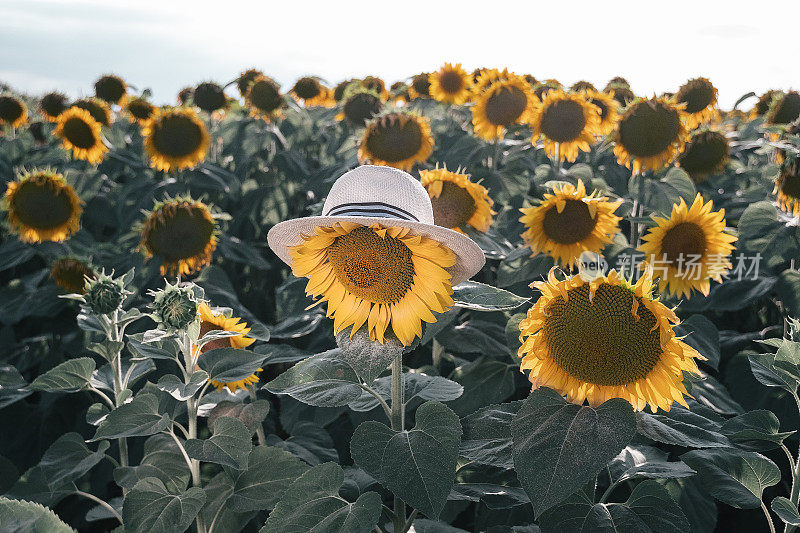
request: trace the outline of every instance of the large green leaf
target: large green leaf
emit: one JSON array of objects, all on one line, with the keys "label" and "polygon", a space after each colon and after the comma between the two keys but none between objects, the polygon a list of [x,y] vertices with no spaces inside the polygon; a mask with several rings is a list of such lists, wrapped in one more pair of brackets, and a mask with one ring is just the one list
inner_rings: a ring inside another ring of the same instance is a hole
[{"label": "large green leaf", "polygon": [[475,463],[484,464],[510,470],[514,468],[513,457],[513,445],[511,427],[512,421],[524,403],[522,400],[498,405],[494,405],[481,409],[462,419],[464,434],[459,451],[460,455]]},{"label": "large green leaf", "polygon": [[216,405],[208,414],[208,426],[213,429],[216,420],[221,417],[231,417],[239,420],[254,434],[266,418],[271,404],[266,400],[257,400],[246,404],[224,400]]},{"label": "large green leaf", "polygon": [[355,463],[400,498],[429,517],[437,518],[441,512],[453,484],[458,456],[458,447],[462,431],[458,416],[442,403],[428,401],[416,410],[416,424],[413,430],[397,431],[379,422],[367,421],[358,426],[351,440],[351,454]]},{"label": "large green leaf", "polygon": [[798,511],[797,505],[793,504],[790,500],[784,497],[777,497],[772,500],[771,505],[772,510],[774,511],[785,524],[793,526],[800,526],[800,514]]},{"label": "large green leaf", "polygon": [[697,350],[701,355],[708,360],[704,362],[717,370],[720,360],[720,348],[719,333],[716,327],[712,322],[702,315],[694,314],[684,320],[674,328],[677,336],[686,336],[684,341]]},{"label": "large green leaf", "polygon": [[286,394],[306,404],[321,407],[333,407],[345,405],[358,399],[361,395],[360,381],[354,369],[339,357],[338,349],[315,355],[299,362],[263,387],[275,394]]},{"label": "large green leaf", "polygon": [[31,383],[30,388],[34,390],[50,392],[75,392],[86,388],[91,380],[92,374],[96,367],[95,361],[87,356],[66,361],[40,375]]},{"label": "large green leaf", "polygon": [[75,531],[61,520],[53,511],[39,504],[27,501],[13,500],[0,496],[0,527],[2,531],[18,533],[74,533]]},{"label": "large green leaf", "polygon": [[147,478],[138,482],[128,493],[124,501],[122,515],[126,533],[172,533],[185,531],[196,517],[206,500],[206,495],[202,489],[197,487],[192,487],[182,492],[170,492],[161,481],[155,478]]},{"label": "large green leaf", "polygon": [[465,281],[454,287],[453,299],[456,306],[479,311],[501,311],[513,309],[522,305],[530,299],[522,297],[505,290],[481,283],[473,281]]},{"label": "large green leaf", "polygon": [[766,410],[756,410],[735,417],[728,420],[722,425],[720,432],[725,435],[738,446],[744,449],[755,451],[767,451],[777,448],[787,438],[795,433],[794,431],[786,432],[780,432],[780,422],[773,412]]},{"label": "large green leaf", "polygon": [[226,416],[217,418],[213,426],[213,433],[211,437],[205,440],[195,439],[190,439],[185,442],[184,446],[189,457],[204,462],[209,462],[242,470],[246,467],[252,448],[252,433],[240,420]]},{"label": "large green leaf", "polygon": [[449,378],[463,386],[463,394],[449,405],[460,416],[465,416],[485,406],[504,401],[515,392],[515,380],[519,374],[518,367],[485,357],[481,357],[475,361],[457,367],[451,374]]},{"label": "large green leaf", "polygon": [[292,482],[308,470],[309,466],[291,453],[271,446],[256,446],[250,455],[246,469],[240,472],[234,481],[233,493],[229,498],[226,505],[238,512],[265,510],[272,510]]},{"label": "large green leaf", "polygon": [[594,476],[629,443],[635,434],[636,423],[633,409],[629,403],[620,399],[609,400],[598,407],[580,406],[566,402],[562,396],[548,388],[540,388],[532,392],[512,422],[514,464],[521,483],[530,497],[534,510],[537,515],[559,503],[579,489]]},{"label": "large green leaf", "polygon": [[172,374],[168,374],[161,377],[156,385],[159,389],[168,393],[178,401],[184,401],[194,396],[206,382],[209,376],[206,372],[201,370],[193,372],[188,383],[186,383],[177,376]]},{"label": "large green leaf", "polygon": [[532,257],[530,248],[529,247],[519,248],[510,254],[502,261],[498,267],[498,286],[503,287],[507,287],[520,283],[524,283],[528,284],[537,280],[543,279],[552,268],[554,264],[553,260],[549,255],[543,254],[539,254]]},{"label": "large green leaf", "polygon": [[382,344],[370,339],[366,328],[362,328],[352,336],[349,329],[343,331],[336,336],[336,342],[340,348],[339,357],[351,366],[362,382],[370,384],[393,362],[395,358],[402,355],[405,347],[396,339],[391,336]]},{"label": "large green leaf", "polygon": [[181,492],[187,488],[190,477],[190,471],[182,453],[178,446],[170,436],[162,434],[150,436],[145,442],[143,457],[137,466],[119,467],[114,470],[114,479],[118,485],[130,490],[139,481],[146,478],[156,478],[162,481],[170,492]]},{"label": "large green leaf", "polygon": [[110,446],[107,441],[100,442],[96,452],[92,452],[86,445],[81,435],[77,433],[71,432],[60,436],[48,449],[44,454],[39,464],[43,474],[49,485],[54,488],[76,480],[88,472],[105,457],[105,452]]},{"label": "large green leaf", "polygon": [[376,492],[365,492],[352,504],[338,495],[344,479],[344,474],[340,466],[334,463],[325,463],[312,468],[300,476],[287,490],[268,518],[260,533],[370,533],[377,523],[381,513],[381,498]]},{"label": "large green leaf", "polygon": [[684,408],[675,406],[668,412],[660,412],[656,414],[641,412],[637,414],[637,431],[642,435],[658,442],[687,447],[706,448],[731,446],[729,440],[720,433],[721,424],[702,415]]},{"label": "large green leaf", "polygon": [[686,172],[679,168],[672,168],[665,175],[658,178],[637,174],[632,175],[629,184],[629,194],[640,203],[653,211],[663,214],[669,214],[673,204],[677,203],[683,198],[687,203],[691,203],[696,193],[694,183]]},{"label": "large green leaf", "polygon": [[198,366],[207,372],[210,379],[224,383],[238,381],[254,374],[260,368],[265,356],[248,350],[232,348],[215,348],[204,353],[198,359]]},{"label": "large green leaf", "polygon": [[152,435],[168,429],[172,423],[168,414],[160,414],[159,409],[159,398],[153,394],[145,393],[135,397],[130,402],[119,407],[110,412],[97,428],[93,441],[115,438]]},{"label": "large green leaf", "polygon": [[668,461],[668,454],[661,450],[647,446],[627,446],[609,465],[609,470],[614,482],[619,483],[637,477],[656,479],[673,479],[693,476],[696,472],[681,461]]}]

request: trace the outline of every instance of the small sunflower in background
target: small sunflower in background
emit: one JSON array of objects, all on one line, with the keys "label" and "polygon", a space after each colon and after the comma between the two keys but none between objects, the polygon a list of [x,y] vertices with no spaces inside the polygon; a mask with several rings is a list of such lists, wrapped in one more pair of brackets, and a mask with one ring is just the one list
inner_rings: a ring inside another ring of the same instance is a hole
[{"label": "small sunflower in background", "polygon": [[629,86],[618,84],[614,84],[603,89],[606,92],[613,93],[613,98],[618,102],[620,106],[625,107],[636,100],[636,96]]},{"label": "small sunflower in background", "polygon": [[158,257],[163,259],[160,269],[161,275],[191,275],[210,263],[217,244],[217,224],[209,206],[202,202],[187,198],[167,199],[161,202],[157,202],[152,211],[148,213],[140,228],[140,239],[139,250],[143,251],[148,258]]},{"label": "small sunflower in background", "polygon": [[685,114],[685,118],[688,128],[692,129],[713,119],[717,114],[716,106],[717,102],[718,91],[708,79],[703,77],[699,77],[690,80],[680,87],[678,91],[674,96],[674,100],[679,104],[684,104],[683,110]]},{"label": "small sunflower in background", "polygon": [[677,165],[687,172],[694,182],[700,182],[710,175],[720,174],[728,160],[730,148],[728,140],[724,133],[714,130],[702,129],[694,132],[677,160]]},{"label": "small sunflower in background", "polygon": [[89,112],[79,107],[72,107],[59,115],[53,134],[60,139],[64,148],[71,151],[74,158],[87,161],[92,164],[99,164],[103,159],[108,148],[103,141],[101,134],[101,124],[95,120]]},{"label": "small sunflower in background", "polygon": [[58,116],[68,108],[68,97],[62,93],[58,92],[51,92],[44,95],[39,102],[39,109],[44,119],[50,122],[55,122]]},{"label": "small sunflower in background", "polygon": [[603,91],[604,92],[608,92],[614,88],[615,86],[619,87],[623,87],[630,88],[630,84],[626,78],[619,76],[615,76],[607,83]]},{"label": "small sunflower in background", "polygon": [[151,103],[143,97],[136,96],[128,99],[125,105],[125,109],[128,116],[131,121],[134,121],[143,127],[157,112],[157,108]]},{"label": "small sunflower in background", "polygon": [[85,294],[86,278],[93,279],[97,276],[92,267],[83,261],[72,257],[64,257],[56,260],[51,266],[49,276],[57,285],[67,293],[72,294]]},{"label": "small sunflower in background", "polygon": [[489,230],[492,222],[492,215],[496,214],[492,209],[493,201],[490,197],[487,189],[478,183],[471,182],[469,174],[449,171],[445,168],[430,170],[420,170],[421,182],[426,189],[430,197],[434,216],[434,224],[458,231],[468,226],[485,233]]},{"label": "small sunflower in background", "polygon": [[249,85],[245,99],[246,104],[250,111],[250,115],[256,118],[260,118],[267,122],[274,120],[281,115],[282,109],[285,105],[285,101],[283,96],[280,91],[280,87],[275,81],[268,77],[262,75],[256,77]]},{"label": "small sunflower in background", "polygon": [[367,76],[359,81],[361,86],[367,90],[375,93],[384,101],[388,100],[389,94],[386,88],[385,83],[380,77],[374,76]]},{"label": "small sunflower in background", "polygon": [[597,406],[612,398],[621,398],[627,401],[639,412],[648,406],[653,413],[660,409],[669,411],[674,402],[688,407],[684,398],[688,393],[683,382],[683,372],[700,375],[695,360],[705,358],[675,335],[674,327],[680,323],[674,312],[654,297],[651,273],[645,273],[634,285],[613,271],[587,282],[578,274],[559,281],[552,269],[546,281],[532,284],[542,294],[520,323],[520,343],[521,370],[528,370],[532,388],[548,387],[567,397],[568,401],[580,405],[587,401],[592,406]]},{"label": "small sunflower in background", "polygon": [[501,71],[497,69],[493,69],[483,68],[475,78],[470,88],[473,95],[471,99],[474,100],[483,93],[494,83],[498,81],[505,81],[515,78],[514,74],[510,72],[505,68]]},{"label": "small sunflower in background", "polygon": [[214,82],[204,82],[197,85],[194,89],[192,99],[195,106],[208,113],[212,113],[227,108],[228,104],[228,100],[222,87],[218,84]]},{"label": "small sunflower in background", "polygon": [[581,80],[576,82],[570,87],[570,91],[575,92],[580,92],[597,91],[596,87],[590,82],[583,80]]},{"label": "small sunflower in background", "polygon": [[346,120],[349,124],[359,127],[363,127],[371,120],[382,112],[384,106],[384,102],[376,92],[356,85],[348,89],[342,103],[342,111],[337,118]]},{"label": "small sunflower in background", "polygon": [[430,98],[430,86],[429,73],[421,73],[412,77],[412,79],[409,88],[409,95],[411,99],[422,98]]},{"label": "small sunflower in background", "polygon": [[414,114],[401,112],[391,112],[376,118],[368,124],[359,144],[358,157],[360,164],[368,162],[375,165],[389,166],[407,171],[411,169],[415,163],[423,162],[432,154],[434,143],[428,119]]},{"label": "small sunflower in background", "polygon": [[682,115],[682,108],[668,99],[654,97],[648,100],[640,99],[628,106],[618,123],[614,136],[614,152],[620,164],[628,167],[635,174],[648,170],[658,171],[671,162],[683,149],[688,134]]},{"label": "small sunflower in background", "polygon": [[179,91],[177,95],[177,103],[181,106],[187,105],[190,101],[192,97],[193,91],[193,87],[185,87]]},{"label": "small sunflower in background", "polygon": [[506,129],[515,125],[527,123],[539,102],[527,82],[521,77],[512,75],[507,79],[500,79],[494,82],[476,98],[475,104],[472,108],[472,121],[474,129],[476,135],[488,141],[492,141],[502,137],[505,133]]},{"label": "small sunflower in background", "polygon": [[563,88],[560,82],[556,80],[552,79],[548,79],[538,83],[534,86],[533,91],[536,96],[539,100],[543,99],[545,95],[554,90],[562,90]]},{"label": "small sunflower in background", "polygon": [[794,157],[785,160],[781,166],[780,174],[776,180],[775,186],[773,192],[777,197],[777,202],[782,210],[796,217],[800,217],[800,158]]},{"label": "small sunflower in background", "polygon": [[333,98],[336,102],[340,102],[344,99],[345,91],[352,85],[360,85],[360,80],[353,78],[349,78],[351,79],[344,80],[340,82],[334,87],[333,92]]},{"label": "small sunflower in background", "polygon": [[778,90],[768,90],[760,96],[750,113],[752,118],[754,118],[765,115],[769,110],[772,102],[776,97],[780,97],[783,93]]},{"label": "small sunflower in background", "polygon": [[205,159],[210,143],[210,137],[205,125],[197,116],[193,110],[186,108],[173,108],[158,112],[142,129],[145,151],[150,159],[152,167],[162,171],[179,170],[194,167]]},{"label": "small sunflower in background", "polygon": [[535,106],[535,110],[530,116],[530,122],[533,133],[531,141],[535,144],[540,136],[544,138],[544,149],[549,157],[572,162],[576,159],[580,151],[589,152],[595,136],[600,134],[600,116],[599,109],[578,93],[565,93],[560,90],[552,90],[545,95],[543,101]]},{"label": "small sunflower in background", "polygon": [[416,336],[422,336],[421,322],[435,322],[437,318],[430,312],[443,313],[453,305],[451,275],[446,269],[453,266],[458,258],[451,250],[438,242],[423,236],[415,235],[406,227],[384,227],[378,224],[366,226],[350,222],[339,222],[330,227],[316,227],[313,234],[303,236],[304,243],[288,248],[292,259],[291,268],[294,276],[310,278],[305,291],[320,303],[328,302],[327,316],[334,318],[334,330],[336,334],[351,326],[353,334],[365,323],[371,339],[383,343],[389,326],[403,345],[409,346]]},{"label": "small sunflower in background", "polygon": [[[230,348],[243,349],[253,344],[256,340],[246,336],[250,329],[239,317],[229,317],[222,313],[215,313],[207,303],[203,302],[198,307],[200,319],[200,340],[211,331],[220,330],[228,332],[236,332],[240,335],[210,340],[199,348],[195,347],[195,353],[201,357],[205,353],[211,350],[221,348]],[[221,382],[211,379],[211,384],[219,391],[226,387],[233,394],[239,389],[246,390],[249,385],[257,383],[259,379],[256,373],[243,379],[232,382]]]},{"label": "small sunflower in background", "polygon": [[429,76],[430,86],[429,91],[431,96],[438,101],[458,105],[465,103],[470,99],[470,87],[472,83],[471,76],[462,67],[460,63],[454,64],[446,63],[440,69]]},{"label": "small sunflower in background", "polygon": [[21,99],[11,95],[0,95],[0,127],[8,126],[6,127],[18,128],[27,122],[28,118],[28,114],[27,107]]},{"label": "small sunflower in background", "polygon": [[410,102],[411,98],[409,92],[409,87],[405,82],[399,81],[392,84],[390,88],[390,98],[397,104],[404,104]]},{"label": "small sunflower in background", "polygon": [[619,111],[618,113],[619,103],[613,98],[613,92],[601,92],[589,90],[585,92],[584,96],[587,101],[599,109],[600,122],[597,131],[598,135],[606,135],[613,131],[619,119]]},{"label": "small sunflower in background", "polygon": [[297,101],[302,103],[306,108],[319,106],[324,107],[330,107],[335,104],[333,97],[332,92],[323,85],[320,82],[316,77],[306,76],[297,80],[290,91]]},{"label": "small sunflower in background", "polygon": [[655,275],[660,277],[660,290],[680,297],[689,296],[694,289],[705,295],[709,293],[711,279],[722,283],[722,278],[732,266],[729,257],[734,248],[735,236],[725,233],[725,210],[712,211],[713,206],[711,201],[705,202],[698,192],[690,208],[682,198],[679,204],[674,204],[669,218],[653,216],[657,227],[650,228],[642,239],[644,243],[637,249],[645,254],[645,259],[652,267]]},{"label": "small sunflower in background", "polygon": [[93,119],[103,126],[107,127],[111,125],[112,121],[112,117],[110,108],[106,102],[94,97],[79,99],[73,103],[71,107],[77,107],[85,110],[90,113]]},{"label": "small sunflower in background", "polygon": [[48,170],[22,173],[17,180],[8,184],[2,204],[7,213],[7,221],[12,231],[16,233],[21,241],[28,243],[36,243],[49,241],[60,242],[65,240],[80,229],[80,219],[82,212],[81,201],[75,192],[72,186],[68,184],[62,175]]},{"label": "small sunflower in background", "polygon": [[118,76],[114,75],[104,75],[97,80],[94,85],[96,97],[110,104],[124,105],[128,86],[124,80]]},{"label": "small sunflower in background", "polygon": [[800,118],[800,93],[794,91],[790,91],[773,99],[766,115],[766,124],[789,124]]},{"label": "small sunflower in background", "polygon": [[252,82],[257,78],[264,75],[262,71],[257,69],[251,68],[253,69],[248,69],[242,72],[236,80],[237,89],[242,97],[246,97],[249,88]]},{"label": "small sunflower in background", "polygon": [[522,236],[534,255],[544,253],[552,257],[560,264],[572,268],[585,250],[599,254],[619,230],[618,225],[621,218],[613,214],[622,203],[622,199],[611,201],[606,197],[595,194],[587,195],[583,182],[579,179],[577,187],[569,183],[555,184],[552,194],[545,194],[542,202],[538,206],[519,209],[524,214],[518,219],[527,227]]}]

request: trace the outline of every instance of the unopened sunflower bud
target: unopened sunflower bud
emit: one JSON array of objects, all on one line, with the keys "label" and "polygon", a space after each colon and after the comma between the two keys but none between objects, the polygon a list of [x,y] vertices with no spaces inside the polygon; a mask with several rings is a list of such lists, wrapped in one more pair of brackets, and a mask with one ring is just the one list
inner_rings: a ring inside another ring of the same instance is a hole
[{"label": "unopened sunflower bud", "polygon": [[190,287],[173,285],[168,284],[164,289],[152,293],[154,297],[154,318],[164,330],[179,330],[186,329],[198,316],[198,300]]},{"label": "unopened sunflower bud", "polygon": [[84,297],[87,306],[89,306],[94,313],[100,315],[107,315],[119,309],[126,294],[123,283],[121,279],[115,279],[111,276],[107,275],[103,272],[94,279],[87,280],[85,287],[86,292]]}]

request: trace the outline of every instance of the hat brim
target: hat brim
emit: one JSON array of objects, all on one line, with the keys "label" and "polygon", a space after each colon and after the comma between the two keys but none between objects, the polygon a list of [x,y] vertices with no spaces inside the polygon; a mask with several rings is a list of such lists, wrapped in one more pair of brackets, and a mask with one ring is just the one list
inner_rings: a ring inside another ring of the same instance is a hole
[{"label": "hat brim", "polygon": [[364,225],[379,224],[385,226],[410,228],[415,234],[427,237],[446,246],[456,254],[457,258],[456,264],[447,269],[452,275],[452,284],[456,285],[469,279],[479,271],[485,263],[485,257],[480,247],[466,235],[450,229],[424,223],[391,218],[351,216],[317,216],[293,219],[281,222],[270,229],[268,233],[268,244],[281,260],[290,265],[292,260],[289,251],[289,247],[303,243],[302,235],[312,235],[316,227],[330,227],[339,222],[350,222]]}]

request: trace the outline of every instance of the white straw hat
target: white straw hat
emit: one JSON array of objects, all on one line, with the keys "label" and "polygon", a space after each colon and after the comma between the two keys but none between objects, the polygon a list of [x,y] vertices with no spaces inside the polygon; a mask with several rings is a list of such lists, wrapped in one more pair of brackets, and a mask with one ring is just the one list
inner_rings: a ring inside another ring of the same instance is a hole
[{"label": "white straw hat", "polygon": [[349,171],[337,179],[326,198],[321,216],[307,217],[284,221],[271,228],[268,234],[269,247],[286,263],[292,264],[288,247],[301,244],[303,235],[313,235],[315,227],[329,227],[338,222],[347,221],[367,225],[378,223],[385,226],[410,228],[415,234],[430,238],[445,245],[457,255],[457,262],[449,271],[452,275],[452,284],[455,285],[470,278],[482,268],[485,262],[483,252],[477,244],[464,234],[434,224],[433,210],[428,193],[421,183],[406,172],[387,166],[363,165]]}]

